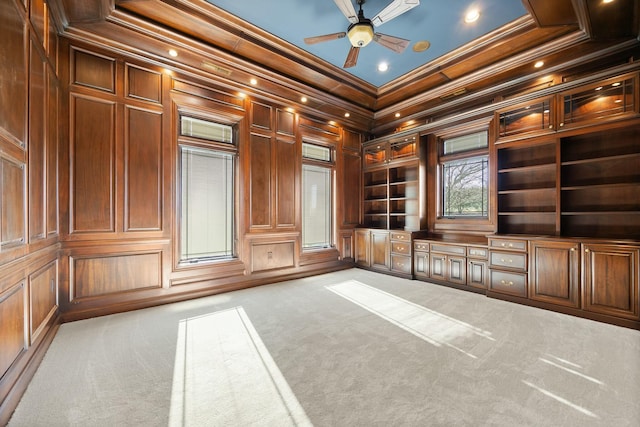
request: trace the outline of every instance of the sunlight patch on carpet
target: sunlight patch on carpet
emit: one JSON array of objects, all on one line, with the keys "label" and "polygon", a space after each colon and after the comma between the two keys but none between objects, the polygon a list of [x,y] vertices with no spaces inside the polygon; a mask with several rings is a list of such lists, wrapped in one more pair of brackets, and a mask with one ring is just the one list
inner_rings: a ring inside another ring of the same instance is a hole
[{"label": "sunlight patch on carpet", "polygon": [[544,395],[572,408],[590,417],[595,418],[599,418],[596,414],[583,407],[572,402],[567,399],[541,387],[535,385],[525,380],[521,380],[524,384],[536,390]]},{"label": "sunlight patch on carpet", "polygon": [[351,280],[325,287],[330,291],[344,298],[435,346],[447,346],[472,358],[478,358],[469,351],[464,349],[461,346],[476,338],[481,338],[494,341],[490,333],[467,323],[403,299],[355,280]]},{"label": "sunlight patch on carpet", "polygon": [[275,425],[282,426],[311,426],[309,419],[275,363],[242,307],[230,309],[196,317],[181,320],[179,324],[172,390],[169,426]]}]

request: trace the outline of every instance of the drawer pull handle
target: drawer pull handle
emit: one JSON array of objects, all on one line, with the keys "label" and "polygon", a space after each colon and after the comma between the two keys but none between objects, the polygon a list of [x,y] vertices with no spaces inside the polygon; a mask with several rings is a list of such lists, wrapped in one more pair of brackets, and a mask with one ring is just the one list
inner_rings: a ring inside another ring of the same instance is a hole
[{"label": "drawer pull handle", "polygon": [[501,280],[501,284],[508,286],[513,286],[513,281],[510,281],[508,282],[504,280]]}]

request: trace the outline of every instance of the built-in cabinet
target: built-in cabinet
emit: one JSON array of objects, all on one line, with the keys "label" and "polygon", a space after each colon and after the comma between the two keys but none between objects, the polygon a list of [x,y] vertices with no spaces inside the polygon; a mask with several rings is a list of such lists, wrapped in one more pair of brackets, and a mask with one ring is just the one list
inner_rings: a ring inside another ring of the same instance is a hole
[{"label": "built-in cabinet", "polygon": [[414,274],[416,279],[440,283],[485,290],[487,283],[487,261],[488,251],[486,245],[475,243],[449,242],[441,240],[430,240],[421,238],[414,240]]},{"label": "built-in cabinet", "polygon": [[363,161],[364,227],[397,230],[408,230],[413,231],[420,230],[424,225],[424,195],[420,190],[420,157],[421,147],[417,136],[410,136],[401,138],[368,143],[363,149]]},{"label": "built-in cabinet", "polygon": [[355,259],[356,265],[366,268],[411,278],[413,273],[413,266],[412,259],[413,255],[412,246],[412,233],[402,231],[358,228],[355,232],[356,246]]}]

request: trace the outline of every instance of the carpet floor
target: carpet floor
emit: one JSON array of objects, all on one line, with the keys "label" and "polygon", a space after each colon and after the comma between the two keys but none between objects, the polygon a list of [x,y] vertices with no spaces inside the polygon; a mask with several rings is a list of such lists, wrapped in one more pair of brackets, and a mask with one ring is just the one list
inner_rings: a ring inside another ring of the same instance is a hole
[{"label": "carpet floor", "polygon": [[584,319],[492,299],[480,295],[418,281],[407,280],[358,269],[352,269],[126,313],[63,324],[10,421],[9,426],[507,426],[637,426],[640,419],[640,332]]}]

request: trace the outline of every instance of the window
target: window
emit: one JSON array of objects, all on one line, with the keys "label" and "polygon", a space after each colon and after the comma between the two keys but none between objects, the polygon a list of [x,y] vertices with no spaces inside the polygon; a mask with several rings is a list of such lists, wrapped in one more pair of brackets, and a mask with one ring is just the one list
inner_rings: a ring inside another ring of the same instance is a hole
[{"label": "window", "polygon": [[440,158],[441,201],[441,216],[450,218],[461,217],[473,217],[488,218],[488,137],[486,131],[444,140],[442,146],[442,154]]},{"label": "window", "polygon": [[302,203],[303,207],[302,230],[303,249],[310,249],[327,248],[332,246],[332,194],[333,170],[332,153],[330,148],[312,144],[303,143],[302,188]]},{"label": "window", "polygon": [[[236,154],[233,145],[231,150],[212,144],[189,145],[185,140],[180,143],[180,199],[181,203],[180,222],[180,262],[196,262],[219,259],[227,259],[235,256],[235,236],[234,189]],[[225,144],[232,144],[232,127],[199,120],[199,131],[195,136],[190,127],[193,121],[181,119],[181,136],[194,136],[212,141],[216,140]],[[208,132],[213,129],[214,133]]]}]

